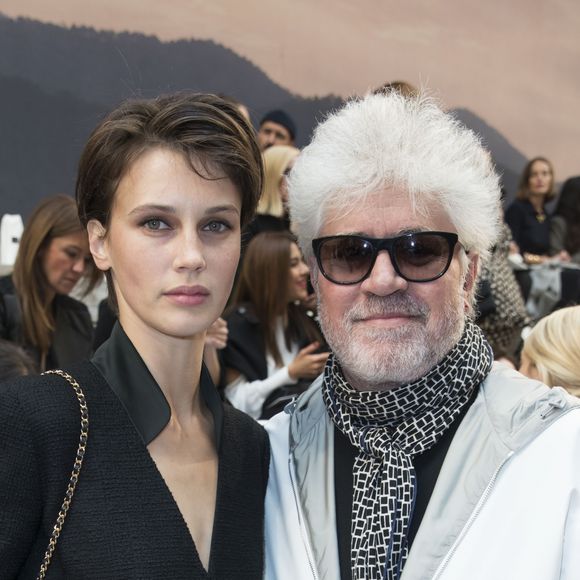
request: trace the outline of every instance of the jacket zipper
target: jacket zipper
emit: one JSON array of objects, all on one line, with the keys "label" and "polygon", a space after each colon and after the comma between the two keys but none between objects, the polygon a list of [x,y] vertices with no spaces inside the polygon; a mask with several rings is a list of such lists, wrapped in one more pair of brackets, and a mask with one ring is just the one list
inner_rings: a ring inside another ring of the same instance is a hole
[{"label": "jacket zipper", "polygon": [[497,468],[493,474],[490,481],[483,493],[474,510],[450,549],[440,564],[433,577],[432,580],[436,580],[441,577],[459,545],[473,524],[475,520],[479,515],[481,511],[488,499],[495,485],[499,473],[515,452],[511,451]]},{"label": "jacket zipper", "polygon": [[[433,580],[440,578],[456,550],[459,544],[467,533],[475,520],[481,511],[491,493],[500,472],[504,466],[514,454],[514,451],[511,451],[497,468],[474,510],[458,537],[445,557],[437,569],[432,579]],[[566,405],[560,401],[550,401],[540,413],[540,417],[543,421],[556,409],[560,410]],[[563,412],[561,417],[578,407],[574,407]]]},{"label": "jacket zipper", "polygon": [[308,564],[314,580],[318,580],[318,576],[315,569],[314,560],[308,538],[308,534],[304,524],[304,518],[302,512],[301,504],[299,500],[295,482],[292,457],[292,452],[290,452],[288,460],[288,466],[291,484],[294,498],[298,514],[301,537],[308,559]]}]

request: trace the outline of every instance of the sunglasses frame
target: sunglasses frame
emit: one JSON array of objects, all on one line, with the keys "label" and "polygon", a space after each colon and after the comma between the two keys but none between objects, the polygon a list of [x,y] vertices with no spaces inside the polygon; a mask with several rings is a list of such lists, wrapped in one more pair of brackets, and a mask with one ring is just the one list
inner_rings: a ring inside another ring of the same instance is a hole
[{"label": "sunglasses frame", "polygon": [[[353,285],[358,284],[366,279],[370,276],[375,264],[378,255],[380,251],[388,251],[392,265],[398,276],[409,282],[418,283],[427,283],[438,279],[446,273],[452,261],[455,248],[458,242],[458,235],[454,233],[438,231],[419,231],[404,234],[399,236],[388,238],[374,238],[352,234],[336,235],[317,238],[312,240],[312,248],[320,271],[326,279],[335,284],[340,285]],[[435,235],[446,240],[449,248],[447,261],[441,272],[437,275],[426,279],[413,279],[404,275],[401,271],[394,255],[394,246],[399,240],[424,235]],[[355,238],[369,243],[372,249],[371,261],[368,271],[361,277],[354,281],[344,282],[340,282],[333,279],[326,273],[323,267],[320,252],[323,245],[326,241],[336,239],[343,239],[345,238]]]}]

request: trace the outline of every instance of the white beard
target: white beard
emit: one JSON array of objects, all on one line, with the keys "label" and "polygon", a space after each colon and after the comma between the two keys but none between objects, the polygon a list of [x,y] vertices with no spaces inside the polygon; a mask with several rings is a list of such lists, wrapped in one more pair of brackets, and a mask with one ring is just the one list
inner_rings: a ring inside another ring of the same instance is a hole
[{"label": "white beard", "polygon": [[[319,299],[318,308],[322,330],[350,385],[359,390],[383,390],[412,382],[423,376],[441,361],[459,340],[464,329],[463,296],[458,292],[457,296],[452,297],[445,306],[440,319],[433,328],[429,328],[431,312],[428,306],[405,293],[396,293],[385,297],[369,296],[345,313],[342,320],[330,320],[323,303]],[[356,322],[369,316],[392,313],[395,312],[413,316],[410,322],[398,328],[375,328]]]}]

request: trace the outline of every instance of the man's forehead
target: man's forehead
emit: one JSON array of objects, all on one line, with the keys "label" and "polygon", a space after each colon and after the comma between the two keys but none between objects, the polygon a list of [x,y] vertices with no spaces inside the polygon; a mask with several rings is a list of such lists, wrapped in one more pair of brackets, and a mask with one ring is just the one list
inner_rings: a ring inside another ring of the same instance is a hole
[{"label": "man's forehead", "polygon": [[356,234],[377,237],[390,237],[407,233],[422,231],[442,231],[457,232],[454,224],[439,204],[434,201],[418,203],[407,193],[392,189],[375,192],[358,199],[353,198],[351,202],[341,207],[328,206],[324,214],[320,235]]}]

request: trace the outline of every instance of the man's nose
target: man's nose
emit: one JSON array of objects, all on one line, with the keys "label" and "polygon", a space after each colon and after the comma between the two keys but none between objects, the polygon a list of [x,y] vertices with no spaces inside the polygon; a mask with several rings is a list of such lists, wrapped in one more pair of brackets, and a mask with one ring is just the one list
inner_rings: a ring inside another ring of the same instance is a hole
[{"label": "man's nose", "polygon": [[361,290],[379,296],[386,296],[398,291],[405,290],[408,286],[408,282],[398,274],[393,265],[388,251],[384,250],[379,252],[376,259],[370,274],[361,284]]}]

